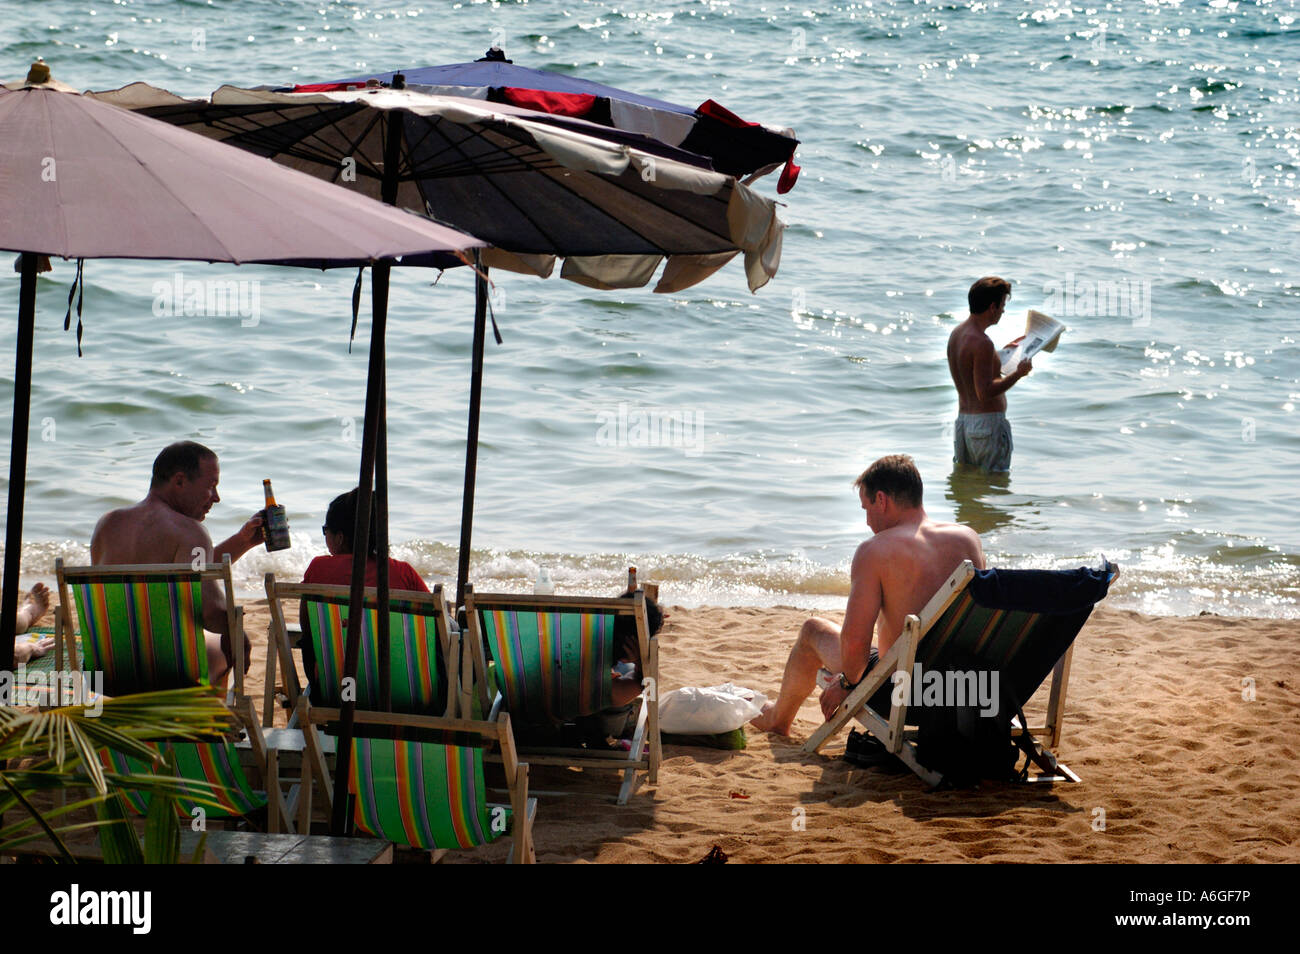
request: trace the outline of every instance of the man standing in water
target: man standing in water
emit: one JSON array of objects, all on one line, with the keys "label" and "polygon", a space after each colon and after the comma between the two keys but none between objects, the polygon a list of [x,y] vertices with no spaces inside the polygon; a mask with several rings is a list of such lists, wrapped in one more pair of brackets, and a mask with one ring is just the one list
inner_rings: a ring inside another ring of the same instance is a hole
[{"label": "man standing in water", "polygon": [[[234,561],[263,540],[261,513],[254,514],[236,533],[215,547],[202,522],[212,506],[221,500],[217,492],[219,468],[215,453],[199,443],[184,441],[167,446],[154,461],[150,489],[145,499],[132,506],[112,511],[100,519],[91,537],[91,558],[94,565],[165,564],[221,561],[226,553]],[[211,632],[207,637],[208,671],[212,685],[220,684],[233,662],[223,588],[209,581],[202,590],[204,627]],[[250,662],[250,643],[245,637],[245,663]]]},{"label": "man standing in water", "polygon": [[968,291],[969,317],[951,333],[947,349],[949,369],[959,397],[959,411],[954,430],[954,464],[973,466],[984,472],[996,473],[1009,471],[1012,448],[1011,430],[1005,416],[1006,404],[1005,392],[1032,370],[1031,360],[1022,360],[1012,374],[1002,376],[1000,358],[986,330],[1000,320],[1011,291],[1010,282],[990,275],[975,282]]},{"label": "man standing in water", "polygon": [[[917,614],[963,560],[970,560],[978,570],[985,567],[978,535],[965,525],[938,523],[927,517],[922,504],[923,483],[911,456],[891,455],[875,461],[854,483],[874,537],[859,545],[851,564],[851,585],[843,625],[819,617],[806,620],[787,660],[777,702],[768,704],[751,723],[762,730],[787,736],[798,710],[815,686],[819,667],[831,671],[835,683],[823,691],[820,702],[824,716],[829,719],[851,691],[899,639],[908,614]],[[888,717],[892,684],[887,680],[869,703]]]}]

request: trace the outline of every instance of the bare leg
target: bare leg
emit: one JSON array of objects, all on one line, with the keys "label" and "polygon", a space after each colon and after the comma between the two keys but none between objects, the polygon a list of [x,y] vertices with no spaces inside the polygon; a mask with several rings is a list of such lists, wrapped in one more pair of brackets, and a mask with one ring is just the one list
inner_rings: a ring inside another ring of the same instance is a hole
[{"label": "bare leg", "polygon": [[222,646],[222,637],[212,633],[205,633],[205,639],[208,661],[208,667],[209,683],[213,686],[224,686],[230,665]]},{"label": "bare leg", "polygon": [[612,703],[614,707],[621,707],[629,704],[641,694],[643,687],[633,678],[625,678],[616,676],[612,681]]},{"label": "bare leg", "polygon": [[33,587],[27,598],[19,608],[16,615],[16,634],[24,633],[47,613],[50,605],[50,592],[43,583],[37,582]]},{"label": "bare leg", "polygon": [[810,618],[803,625],[787,661],[779,695],[775,703],[769,703],[751,724],[762,730],[786,736],[800,707],[815,688],[817,670],[823,666],[833,672],[841,671],[839,625],[823,618]]}]

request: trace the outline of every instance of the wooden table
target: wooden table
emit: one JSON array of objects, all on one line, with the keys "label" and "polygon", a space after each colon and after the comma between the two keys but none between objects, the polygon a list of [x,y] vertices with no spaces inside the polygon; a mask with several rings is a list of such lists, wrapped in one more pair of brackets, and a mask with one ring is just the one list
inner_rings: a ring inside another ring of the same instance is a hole
[{"label": "wooden table", "polygon": [[[368,838],[348,838],[319,835],[267,834],[251,832],[208,831],[204,863],[231,864],[259,863],[264,864],[392,864],[393,843]],[[201,834],[191,831],[181,831],[181,858],[193,857]]]}]

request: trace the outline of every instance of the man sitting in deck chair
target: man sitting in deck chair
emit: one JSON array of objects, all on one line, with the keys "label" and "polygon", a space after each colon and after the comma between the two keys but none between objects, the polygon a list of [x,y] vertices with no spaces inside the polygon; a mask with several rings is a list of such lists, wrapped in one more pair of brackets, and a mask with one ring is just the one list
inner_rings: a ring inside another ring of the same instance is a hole
[{"label": "man sitting in deck chair", "polygon": [[[831,671],[835,683],[824,690],[819,702],[827,720],[901,635],[907,615],[919,613],[941,585],[964,560],[970,560],[977,570],[985,567],[978,535],[968,527],[931,521],[922,507],[922,480],[910,455],[891,455],[878,459],[854,483],[874,537],[859,545],[851,565],[851,586],[843,627],[821,617],[806,620],[787,661],[778,698],[751,722],[760,729],[786,736],[801,705],[815,687],[819,667]],[[892,684],[887,681],[869,704],[888,719]]]},{"label": "man sitting in deck chair", "polygon": [[[233,535],[215,546],[202,523],[211,507],[221,500],[217,492],[220,471],[216,454],[205,446],[184,440],[164,448],[154,461],[149,492],[144,500],[132,506],[111,511],[99,520],[91,537],[91,556],[93,565],[140,565],[189,563],[199,556],[206,563],[220,564],[224,555],[230,554],[232,563],[263,540],[261,512],[253,514]],[[214,583],[203,584],[204,627],[214,634],[207,638],[208,672],[213,685],[223,683],[235,657],[228,630],[224,592]],[[246,670],[251,663],[251,644],[245,638],[244,655]]]}]

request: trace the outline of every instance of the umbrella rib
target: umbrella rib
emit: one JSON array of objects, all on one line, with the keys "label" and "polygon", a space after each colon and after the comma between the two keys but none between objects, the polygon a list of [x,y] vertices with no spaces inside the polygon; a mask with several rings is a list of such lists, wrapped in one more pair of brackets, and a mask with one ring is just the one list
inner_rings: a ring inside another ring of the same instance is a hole
[{"label": "umbrella rib", "polygon": [[[287,148],[277,145],[287,137],[272,134],[284,125],[282,111],[273,106],[231,115],[229,121],[237,119],[254,124],[253,128],[238,129],[232,125],[223,126],[219,120],[212,125],[229,129],[233,134],[231,138],[254,143],[273,152],[277,156],[286,156],[328,167],[337,167],[333,176],[328,180],[337,184],[337,178],[342,172],[341,160],[348,157],[357,158],[357,145],[371,133],[378,118],[377,112],[363,128],[357,137],[348,143],[348,151],[339,151],[319,136],[320,129],[329,126],[337,128],[338,120],[328,116],[328,110],[335,108],[321,104],[303,104],[315,108],[314,116],[325,116],[325,126],[310,129],[306,134],[290,140]],[[362,171],[370,178],[382,178],[382,171],[362,152]],[[269,117],[272,121],[262,122],[262,115]],[[346,115],[355,115],[360,109]],[[311,141],[318,145],[306,145]],[[279,116],[280,122],[273,122]]]},{"label": "umbrella rib", "polygon": [[[515,209],[518,215],[524,219],[540,233],[546,237],[548,242],[554,247],[556,243],[547,230],[505,192],[490,178],[483,176],[485,183],[495,190],[506,204]],[[459,154],[466,163],[470,163],[470,159],[461,148],[460,143],[453,143],[447,139],[449,148]],[[486,142],[484,129],[469,128],[471,138],[481,138]],[[480,127],[487,124],[474,124]],[[534,144],[534,148],[541,149]]]}]

